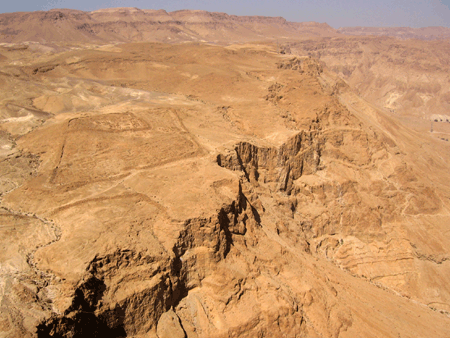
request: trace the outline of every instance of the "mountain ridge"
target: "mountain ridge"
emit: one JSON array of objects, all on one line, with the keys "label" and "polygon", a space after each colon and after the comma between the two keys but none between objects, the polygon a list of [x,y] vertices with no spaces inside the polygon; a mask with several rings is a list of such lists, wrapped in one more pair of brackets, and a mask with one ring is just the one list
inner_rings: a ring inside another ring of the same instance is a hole
[{"label": "mountain ridge", "polygon": [[56,9],[48,11],[9,13],[0,15],[0,41],[9,43],[22,41],[51,42],[73,41],[82,42],[132,42],[136,41],[163,42],[203,41],[223,43],[293,38],[300,36],[333,36],[337,34],[335,29],[324,23],[307,22],[303,23],[290,22],[281,17],[247,16],[238,16],[222,13],[197,10],[182,10],[171,12],[163,10],[143,10],[135,8],[117,8],[113,9],[102,9],[90,12],[66,9]]},{"label": "mountain ridge", "polygon": [[418,28],[404,27],[362,27],[356,26],[354,27],[342,27],[336,30],[339,32],[346,35],[365,36],[369,35],[380,36],[389,36],[404,40],[407,39],[432,40],[445,39],[450,39],[450,28],[441,26],[431,26]]},{"label": "mountain ridge", "polygon": [[[122,8],[87,12],[63,10],[0,17],[18,41],[0,43],[0,294],[0,336],[11,338],[108,336],[137,338],[324,337],[342,338],[365,337],[450,337],[450,173],[449,131],[443,112],[450,100],[447,93],[449,54],[445,41],[404,41],[389,37],[346,36],[317,23],[290,23],[282,18],[236,17],[203,11],[166,11]],[[421,122],[418,130],[405,125],[406,117]],[[428,114],[438,113],[430,130]]]}]

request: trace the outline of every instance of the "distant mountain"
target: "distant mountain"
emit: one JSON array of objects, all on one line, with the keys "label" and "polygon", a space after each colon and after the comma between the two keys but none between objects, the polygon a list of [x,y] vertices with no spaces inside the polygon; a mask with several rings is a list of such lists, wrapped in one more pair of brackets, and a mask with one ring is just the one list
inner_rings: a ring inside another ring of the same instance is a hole
[{"label": "distant mountain", "polygon": [[279,17],[236,16],[202,11],[162,11],[121,8],[87,12],[64,10],[0,15],[0,120],[0,337],[16,338],[65,337],[193,338],[266,337],[450,337],[450,44],[445,40],[401,40],[388,36],[355,36],[342,34],[325,24],[289,22]]},{"label": "distant mountain", "polygon": [[444,40],[435,40],[429,41],[408,39],[404,40],[399,40],[393,37],[379,36],[342,36],[338,38],[318,38],[289,43],[287,48],[297,55],[307,55],[318,59],[326,64],[328,68],[337,74],[353,87],[366,99],[392,112],[405,116],[412,116],[429,119],[433,114],[448,115],[450,110],[449,76],[450,72],[450,44]]},{"label": "distant mountain", "polygon": [[0,15],[0,42],[21,42],[25,41],[48,42],[74,41],[81,42],[113,42],[157,41],[164,42],[200,41],[221,43],[320,36],[335,36],[339,34],[334,29],[325,23],[308,22],[304,23],[287,22],[283,17],[237,16],[220,13],[195,10],[182,10],[169,13],[163,10],[142,10],[135,8],[114,8],[88,12],[66,9],[58,9],[47,11],[10,13]]},{"label": "distant mountain", "polygon": [[427,27],[421,28],[399,27],[343,27],[336,30],[340,33],[348,35],[366,36],[367,35],[390,36],[402,39],[416,39],[425,40],[446,39],[450,38],[450,28],[444,27]]}]

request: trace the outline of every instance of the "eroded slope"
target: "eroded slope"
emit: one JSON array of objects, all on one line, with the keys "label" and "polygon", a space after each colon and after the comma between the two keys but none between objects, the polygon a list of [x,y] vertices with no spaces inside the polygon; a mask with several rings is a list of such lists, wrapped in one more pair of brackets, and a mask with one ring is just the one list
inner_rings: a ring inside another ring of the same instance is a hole
[{"label": "eroded slope", "polygon": [[[131,44],[33,55],[27,50],[5,50],[3,84],[7,89],[26,85],[28,90],[17,96],[2,93],[3,166],[2,187],[2,245],[9,253],[1,257],[1,331],[6,336],[58,336],[199,337],[265,336],[344,337],[420,337],[449,335],[450,291],[445,277],[449,275],[448,202],[448,147],[414,132],[364,101],[315,59],[277,55],[271,46],[257,45],[214,46],[194,45]],[[20,53],[21,64],[13,64],[14,53]]]},{"label": "eroded slope", "polygon": [[307,36],[337,36],[336,30],[325,23],[307,22],[302,23],[290,22],[281,17],[245,16],[238,16],[215,12],[210,12],[199,10],[181,10],[168,13],[164,10],[143,10],[136,8],[120,8],[102,9],[90,12],[66,9],[56,9],[47,11],[8,13],[0,14],[0,42],[16,42],[33,41],[45,43],[56,42],[67,44],[81,42],[91,43],[132,42],[140,41],[153,42],[157,41],[171,43],[191,41],[200,41],[214,43],[223,43],[284,39],[288,37]]},{"label": "eroded slope", "polygon": [[[317,58],[326,63],[329,68],[348,82],[363,97],[390,112],[402,117],[404,122],[423,133],[434,132],[434,136],[439,138],[448,139],[449,128],[448,124],[450,107],[449,76],[449,44],[447,40],[424,41],[410,39],[402,41],[397,39],[386,37],[340,37],[338,38],[328,38],[310,39],[290,44],[290,50],[301,55],[308,55]],[[430,121],[436,121],[434,125],[430,127]]]}]

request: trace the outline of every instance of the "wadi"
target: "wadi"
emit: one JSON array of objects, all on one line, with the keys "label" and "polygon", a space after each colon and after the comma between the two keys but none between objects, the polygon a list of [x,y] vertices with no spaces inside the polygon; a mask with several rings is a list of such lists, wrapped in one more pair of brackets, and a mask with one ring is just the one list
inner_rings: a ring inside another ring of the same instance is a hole
[{"label": "wadi", "polygon": [[337,30],[323,23],[291,23],[282,18],[233,16],[224,13],[117,8],[88,12],[69,10],[0,14],[0,290],[0,337],[148,337],[159,338],[252,337],[450,337],[450,324],[450,52],[449,28],[401,29],[348,28]]}]

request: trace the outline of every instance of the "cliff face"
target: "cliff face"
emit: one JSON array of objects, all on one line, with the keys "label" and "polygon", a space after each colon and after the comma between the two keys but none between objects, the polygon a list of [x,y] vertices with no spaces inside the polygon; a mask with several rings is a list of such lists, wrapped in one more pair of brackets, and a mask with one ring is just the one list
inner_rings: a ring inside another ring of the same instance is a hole
[{"label": "cliff face", "polygon": [[[14,48],[7,43],[22,43],[21,48],[37,49],[51,51],[69,49],[80,43],[87,45],[100,45],[133,42],[152,42],[179,43],[183,42],[210,43],[220,45],[260,41],[270,41],[277,44],[277,51],[284,54],[311,56],[324,62],[327,67],[343,79],[363,97],[372,103],[402,117],[412,127],[423,132],[432,130],[439,139],[449,140],[450,126],[446,122],[450,119],[449,62],[449,29],[444,27],[408,28],[382,28],[360,27],[334,29],[325,23],[307,22],[300,23],[290,22],[280,17],[240,16],[197,10],[182,10],[169,13],[163,10],[143,10],[136,8],[115,8],[86,12],[65,9],[37,12],[0,14],[0,42],[5,43],[6,48]],[[430,127],[431,121],[439,123]],[[0,54],[0,59],[6,58]]]},{"label": "cliff face", "polygon": [[222,13],[186,10],[167,13],[163,10],[142,10],[135,8],[116,8],[85,12],[64,9],[38,12],[0,14],[0,42],[21,42],[25,41],[48,42],[83,42],[87,43],[112,42],[155,41],[168,42],[201,41],[220,43],[226,43],[242,41],[257,41],[269,39],[279,39],[294,38],[300,36],[337,36],[336,30],[326,24],[308,23],[291,23],[280,17],[240,16],[235,16]]},{"label": "cliff face", "polygon": [[434,136],[443,139],[448,139],[449,127],[447,122],[450,109],[449,99],[450,93],[448,89],[449,77],[449,43],[444,40],[425,41],[415,40],[400,40],[388,37],[348,37],[327,39],[320,38],[287,44],[284,48],[295,54],[308,55],[319,59],[325,63],[328,68],[340,76],[364,98],[389,112],[398,116],[421,133],[430,132],[430,120],[438,122],[431,129]]},{"label": "cliff face", "polygon": [[392,337],[449,336],[450,287],[447,281],[449,273],[449,214],[448,144],[408,129],[396,119],[368,103],[317,59],[278,54],[271,45],[232,45],[227,47],[193,44],[132,44],[70,49],[66,46],[53,47],[52,54],[40,44],[2,46],[1,101],[1,201],[0,332],[7,337],[82,337],[100,335],[115,337],[252,337],[256,336],[349,337],[361,336]]}]

